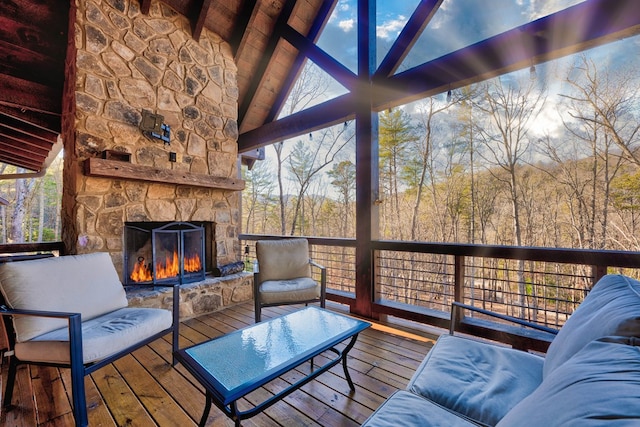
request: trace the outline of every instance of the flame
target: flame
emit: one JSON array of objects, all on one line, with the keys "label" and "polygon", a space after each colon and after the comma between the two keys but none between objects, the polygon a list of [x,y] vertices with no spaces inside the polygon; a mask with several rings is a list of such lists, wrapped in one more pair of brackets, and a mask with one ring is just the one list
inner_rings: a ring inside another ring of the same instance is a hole
[{"label": "flame", "polygon": [[[163,262],[159,260],[155,264],[156,279],[162,279],[175,277],[179,275],[180,267],[179,257],[177,251],[174,251],[172,255],[167,255]],[[129,279],[135,282],[145,282],[152,281],[153,277],[153,270],[149,266],[144,263],[144,258],[140,258],[134,267]],[[197,272],[202,269],[202,264],[198,253],[184,258],[184,271],[190,273]]]}]

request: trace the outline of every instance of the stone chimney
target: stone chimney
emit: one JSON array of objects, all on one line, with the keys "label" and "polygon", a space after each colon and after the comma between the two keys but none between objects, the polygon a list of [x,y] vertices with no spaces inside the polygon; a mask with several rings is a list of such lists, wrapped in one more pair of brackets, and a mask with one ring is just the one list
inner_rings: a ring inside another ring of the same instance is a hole
[{"label": "stone chimney", "polygon": [[[237,106],[238,94],[235,63],[229,45],[218,36],[204,29],[199,41],[192,39],[189,20],[162,3],[154,0],[148,15],[141,14],[138,0],[74,0],[71,5],[70,34],[63,116],[63,135],[65,143],[65,166],[62,216],[64,241],[70,253],[108,251],[120,273],[123,265],[123,229],[125,222],[156,221],[206,221],[214,223],[213,256],[217,266],[241,260],[238,237],[240,191],[244,183],[238,177],[237,146]],[[145,110],[164,117],[164,124],[170,128],[170,143],[145,135],[139,127]]]}]

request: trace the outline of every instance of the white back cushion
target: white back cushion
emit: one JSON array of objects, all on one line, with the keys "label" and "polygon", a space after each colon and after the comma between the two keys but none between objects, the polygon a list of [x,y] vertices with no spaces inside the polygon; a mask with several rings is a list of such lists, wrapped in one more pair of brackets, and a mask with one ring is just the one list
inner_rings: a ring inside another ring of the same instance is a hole
[{"label": "white back cushion", "polygon": [[303,277],[310,277],[309,254],[308,241],[305,239],[285,239],[281,240],[265,240],[256,242],[256,251],[259,267],[260,281],[291,279]]},{"label": "white back cushion", "polygon": [[597,282],[583,301],[566,322],[547,350],[542,376],[547,377],[551,372],[570,358],[587,344],[596,339],[606,336],[637,336],[640,329],[640,282],[623,275],[606,275]]},{"label": "white back cushion", "polygon": [[[0,265],[0,289],[8,306],[17,309],[24,309],[80,313],[83,321],[127,306],[126,294],[108,253],[93,253],[81,255],[66,256],[7,263]],[[36,317],[20,317],[13,319],[18,342],[26,341],[44,333],[67,326],[67,320]]]}]

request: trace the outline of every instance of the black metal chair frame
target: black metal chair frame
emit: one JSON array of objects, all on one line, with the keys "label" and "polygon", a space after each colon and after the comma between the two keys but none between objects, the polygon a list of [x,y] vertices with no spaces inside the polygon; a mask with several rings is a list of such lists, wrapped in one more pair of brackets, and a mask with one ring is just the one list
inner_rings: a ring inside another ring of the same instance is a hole
[{"label": "black metal chair frame", "polygon": [[[15,333],[13,333],[13,327],[10,317],[17,315],[68,319],[70,360],[70,364],[44,363],[18,360],[11,350],[3,354],[10,357],[7,382],[3,402],[3,408],[8,411],[11,407],[12,396],[18,367],[21,364],[26,364],[66,368],[70,368],[71,372],[72,399],[73,411],[76,426],[88,426],[88,417],[84,381],[84,377],[147,344],[167,334],[172,332],[172,355],[178,350],[179,326],[179,301],[180,283],[159,285],[173,288],[173,304],[172,311],[173,321],[171,327],[156,334],[100,361],[84,364],[82,349],[82,322],[80,313],[57,312],[16,309],[10,309],[3,305],[0,308],[0,314],[3,318],[9,342],[9,350],[13,349],[15,342]],[[175,356],[172,356],[172,366],[176,363]]]}]

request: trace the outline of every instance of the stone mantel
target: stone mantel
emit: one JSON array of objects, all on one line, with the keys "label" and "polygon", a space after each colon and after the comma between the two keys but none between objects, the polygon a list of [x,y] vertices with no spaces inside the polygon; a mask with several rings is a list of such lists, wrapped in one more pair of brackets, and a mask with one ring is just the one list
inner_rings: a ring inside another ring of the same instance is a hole
[{"label": "stone mantel", "polygon": [[179,170],[162,169],[150,166],[136,165],[123,161],[94,158],[89,158],[84,161],[84,169],[87,176],[103,177],[119,179],[131,179],[135,180],[202,187],[236,191],[242,191],[245,186],[244,180],[238,179],[234,179],[200,174]]}]

